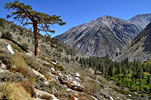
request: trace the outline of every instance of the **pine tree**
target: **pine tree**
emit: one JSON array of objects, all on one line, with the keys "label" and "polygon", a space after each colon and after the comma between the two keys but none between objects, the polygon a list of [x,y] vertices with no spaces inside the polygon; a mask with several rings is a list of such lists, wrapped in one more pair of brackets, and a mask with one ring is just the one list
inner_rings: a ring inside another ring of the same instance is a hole
[{"label": "pine tree", "polygon": [[148,75],[147,78],[147,84],[151,83],[150,82],[150,75]]},{"label": "pine tree", "polygon": [[13,18],[16,19],[21,22],[22,25],[27,25],[31,24],[33,27],[34,32],[35,48],[35,56],[37,56],[38,58],[39,54],[38,37],[38,32],[41,31],[46,32],[47,35],[50,35],[47,33],[51,32],[54,33],[55,31],[50,29],[50,25],[56,24],[60,25],[60,26],[65,24],[66,23],[61,20],[63,19],[60,19],[60,16],[52,15],[51,17],[50,15],[35,11],[35,9],[34,11],[30,5],[24,5],[24,3],[20,3],[19,1],[15,1],[12,3],[13,2],[7,3],[6,2],[5,8],[9,10],[13,10],[14,11],[10,14],[12,15],[8,15],[7,18],[14,16]]}]

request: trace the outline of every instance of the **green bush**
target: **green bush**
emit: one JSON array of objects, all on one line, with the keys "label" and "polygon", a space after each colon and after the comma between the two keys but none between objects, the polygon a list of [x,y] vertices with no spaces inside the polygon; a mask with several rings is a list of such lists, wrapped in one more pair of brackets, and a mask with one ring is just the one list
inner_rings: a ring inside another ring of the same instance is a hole
[{"label": "green bush", "polygon": [[20,37],[17,37],[17,41],[21,42],[22,41]]},{"label": "green bush", "polygon": [[9,33],[11,32],[6,31],[8,32],[2,32],[2,34],[1,38],[7,39],[10,40],[13,38],[12,34]]},{"label": "green bush", "polygon": [[3,28],[1,29],[5,28],[4,21],[3,19],[0,19],[0,28]]},{"label": "green bush", "polygon": [[19,47],[15,44],[11,44],[11,45],[13,49],[18,51],[19,52],[24,53],[24,51]]},{"label": "green bush", "polygon": [[27,43],[23,43],[22,45],[23,49],[28,50],[29,49],[29,45]]}]

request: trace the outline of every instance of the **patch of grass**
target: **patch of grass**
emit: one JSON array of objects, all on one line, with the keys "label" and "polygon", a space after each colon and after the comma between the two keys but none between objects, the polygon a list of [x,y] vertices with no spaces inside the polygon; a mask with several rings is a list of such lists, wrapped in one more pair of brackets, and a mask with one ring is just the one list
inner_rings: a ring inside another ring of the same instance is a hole
[{"label": "patch of grass", "polygon": [[8,55],[2,52],[1,54],[0,52],[0,60],[9,68],[11,64],[10,59]]},{"label": "patch of grass", "polygon": [[11,72],[7,71],[9,72],[1,72],[0,75],[0,83],[3,82],[18,82],[23,80],[24,78],[22,74],[21,73],[17,73]]},{"label": "patch of grass", "polygon": [[12,93],[13,91],[10,87],[10,83],[8,82],[6,83],[5,83],[1,85],[0,86],[0,95],[1,93],[0,97],[2,98],[4,98],[8,99],[8,95]]},{"label": "patch of grass", "polygon": [[24,56],[24,59],[27,65],[36,70],[39,70],[39,67],[41,70],[40,64],[37,60],[36,62],[36,58],[27,56]]},{"label": "patch of grass", "polygon": [[27,43],[23,43],[22,46],[23,49],[27,51],[29,49],[29,45]]},{"label": "patch of grass", "polygon": [[21,74],[25,77],[29,77],[30,75],[29,71],[28,70],[27,65],[24,59],[21,55],[17,54],[15,54],[11,56],[10,59],[11,65],[10,69],[11,71],[15,71],[21,73],[23,73]]},{"label": "patch of grass", "polygon": [[11,70],[21,73],[24,77],[30,77],[30,74],[27,68],[25,67],[18,67],[14,69]]},{"label": "patch of grass", "polygon": [[12,33],[11,35],[9,31],[6,32],[2,32],[2,34],[1,38],[10,40],[11,39],[13,38]]},{"label": "patch of grass", "polygon": [[95,100],[95,99],[88,95],[84,94],[79,94],[78,99],[79,100]]},{"label": "patch of grass", "polygon": [[16,50],[21,53],[24,53],[24,51],[19,47],[15,44],[11,44],[12,48],[15,50]]},{"label": "patch of grass", "polygon": [[75,100],[75,96],[73,94],[69,94],[68,96],[69,100]]},{"label": "patch of grass", "polygon": [[55,69],[60,71],[64,71],[66,69],[64,67],[56,64],[53,64],[53,65]]},{"label": "patch of grass", "polygon": [[40,97],[42,99],[48,100],[52,100],[52,96],[45,94]]},{"label": "patch of grass", "polygon": [[100,90],[100,85],[98,84],[93,80],[88,80],[90,81],[87,81],[85,86],[87,87],[85,88],[89,90],[93,93],[98,93]]},{"label": "patch of grass", "polygon": [[124,91],[123,89],[118,89],[120,88],[113,87],[113,90],[124,95],[126,95],[130,94],[134,97],[138,96],[137,95],[128,91]]},{"label": "patch of grass", "polygon": [[44,75],[47,80],[50,80],[51,78],[51,76],[46,73],[48,72],[44,72],[46,71],[42,69],[41,68],[39,72],[43,75]]},{"label": "patch of grass", "polygon": [[8,95],[8,100],[34,100],[31,96],[31,94],[27,92],[23,86],[19,83],[12,83],[10,86],[10,88],[14,91]]},{"label": "patch of grass", "polygon": [[24,80],[25,81],[21,82],[21,84],[29,94],[31,94],[32,97],[36,97],[36,93],[34,89],[34,85],[33,87],[32,83],[28,82],[30,81]]},{"label": "patch of grass", "polygon": [[20,83],[12,83],[6,82],[8,83],[3,83],[5,84],[0,85],[0,99],[5,100],[33,100],[33,99],[30,95],[24,88]]},{"label": "patch of grass", "polygon": [[11,66],[12,68],[16,68],[22,66],[22,67],[26,67],[27,65],[23,57],[20,55],[16,53],[10,57]]}]

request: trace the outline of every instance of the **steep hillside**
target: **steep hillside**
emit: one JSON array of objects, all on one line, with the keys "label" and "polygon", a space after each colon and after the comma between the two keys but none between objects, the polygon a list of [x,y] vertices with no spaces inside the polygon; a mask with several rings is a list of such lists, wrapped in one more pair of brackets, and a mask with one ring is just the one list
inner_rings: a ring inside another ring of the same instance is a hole
[{"label": "steep hillside", "polygon": [[151,14],[140,14],[142,15],[137,15],[128,20],[128,22],[129,22],[136,25],[140,27],[141,29],[146,27],[146,25],[148,25],[151,21]]},{"label": "steep hillside", "polygon": [[[125,100],[129,98],[133,95],[137,97],[142,96],[131,92],[126,89],[122,89],[116,85],[111,81],[106,80],[101,74],[101,72],[93,73],[96,71],[91,68],[82,68],[79,63],[74,60],[70,60],[74,58],[73,54],[68,47],[65,49],[66,46],[62,46],[62,44],[59,48],[56,42],[52,42],[51,37],[50,40],[42,42],[40,39],[40,45],[46,45],[46,48],[44,50],[40,48],[41,57],[37,58],[32,54],[32,49],[33,43],[32,45],[31,31],[22,28],[16,25],[5,20],[1,19],[3,23],[0,27],[0,32],[3,33],[0,39],[0,99],[5,100],[78,100],[118,100]],[[22,34],[20,30],[24,30]],[[63,53],[58,51],[63,50]],[[21,43],[27,43],[24,45]],[[28,44],[30,46],[25,46]],[[53,45],[54,46],[50,46],[50,44]],[[50,54],[47,52],[50,51]],[[77,54],[75,55],[80,57]],[[13,24],[13,28],[11,28]],[[61,57],[59,56],[61,53]],[[44,39],[45,41],[45,36]]]},{"label": "steep hillside", "polygon": [[116,56],[116,60],[119,60],[117,61],[127,58],[129,58],[129,60],[134,60],[134,59],[138,60],[145,61],[149,59],[150,59],[151,55],[151,24],[148,24],[150,25],[146,25],[148,26],[141,32],[140,33],[132,42],[130,46],[124,49],[122,55],[121,55],[117,57]]},{"label": "steep hillside", "polygon": [[[4,38],[12,38],[9,40],[14,40],[15,43],[20,44],[21,47],[22,45],[25,50],[26,48],[26,52],[33,54],[34,50],[34,36],[32,32],[32,30],[27,30],[26,28],[22,28],[21,26],[16,25],[12,22],[10,22],[4,19],[0,19],[0,36],[4,35]],[[70,48],[66,45],[54,39],[50,39],[52,38],[49,36],[43,36],[39,34],[39,44],[40,54],[41,56],[45,56],[51,58],[52,60],[55,59],[62,59],[62,60],[67,57],[68,57],[68,55],[72,56],[73,57],[77,54],[79,54],[74,49]],[[10,34],[11,36],[8,35]]]},{"label": "steep hillside", "polygon": [[109,16],[104,16],[90,22],[74,27],[70,29],[66,32],[60,35],[55,37],[57,39],[66,43],[77,50],[85,54],[92,56],[103,56],[107,55],[111,56],[115,55],[115,53],[120,51],[126,44],[131,42],[145,26],[151,22],[151,14],[147,14],[145,15],[138,15],[129,20],[122,20],[122,19]]}]

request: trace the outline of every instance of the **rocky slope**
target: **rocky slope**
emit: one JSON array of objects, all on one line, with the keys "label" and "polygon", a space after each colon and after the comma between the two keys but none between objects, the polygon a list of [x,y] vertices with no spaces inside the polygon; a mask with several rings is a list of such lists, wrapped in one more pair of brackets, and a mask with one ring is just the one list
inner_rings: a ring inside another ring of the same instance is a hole
[{"label": "rocky slope", "polygon": [[142,15],[138,15],[134,17],[129,20],[122,20],[122,19],[109,16],[104,16],[90,22],[74,27],[70,29],[66,32],[60,35],[55,37],[57,39],[66,43],[77,50],[81,52],[90,56],[103,56],[107,55],[111,56],[115,55],[115,53],[120,51],[126,44],[131,42],[139,33],[145,26],[151,22],[151,14],[144,14]]},{"label": "rocky slope", "polygon": [[[74,50],[66,49],[65,50],[65,46],[59,45],[55,42],[50,39],[47,42],[40,39],[40,45],[40,54],[41,54],[39,58],[37,58],[32,54],[33,50],[32,48],[33,46],[31,34],[31,31],[24,29],[13,24],[5,20],[1,19],[1,23],[4,22],[4,27],[0,26],[0,33],[3,33],[0,39],[0,99],[5,100],[124,100],[133,98],[138,97],[135,99],[141,98],[141,95],[130,92],[126,89],[122,89],[119,87],[115,86],[113,82],[105,79],[101,74],[101,72],[95,73],[94,69],[88,68],[81,68],[79,64],[70,58],[74,59],[74,55],[70,52]],[[23,41],[29,45],[28,47],[22,44]],[[74,54],[78,57],[80,55]],[[67,62],[65,59],[68,57]],[[29,36],[30,33],[30,38]]]},{"label": "rocky slope", "polygon": [[128,20],[128,22],[129,22],[136,25],[140,27],[141,29],[146,27],[146,25],[148,25],[151,21],[151,14],[140,14],[142,15],[137,15]]},{"label": "rocky slope", "polygon": [[151,55],[151,23],[148,25],[147,26],[142,32],[141,30],[140,34],[132,41],[131,46],[130,44],[127,48],[123,49],[122,54],[115,58],[115,60],[119,61],[125,59],[125,58],[129,58],[130,62],[131,61],[135,59],[138,60],[145,61],[149,59],[150,59]]}]

